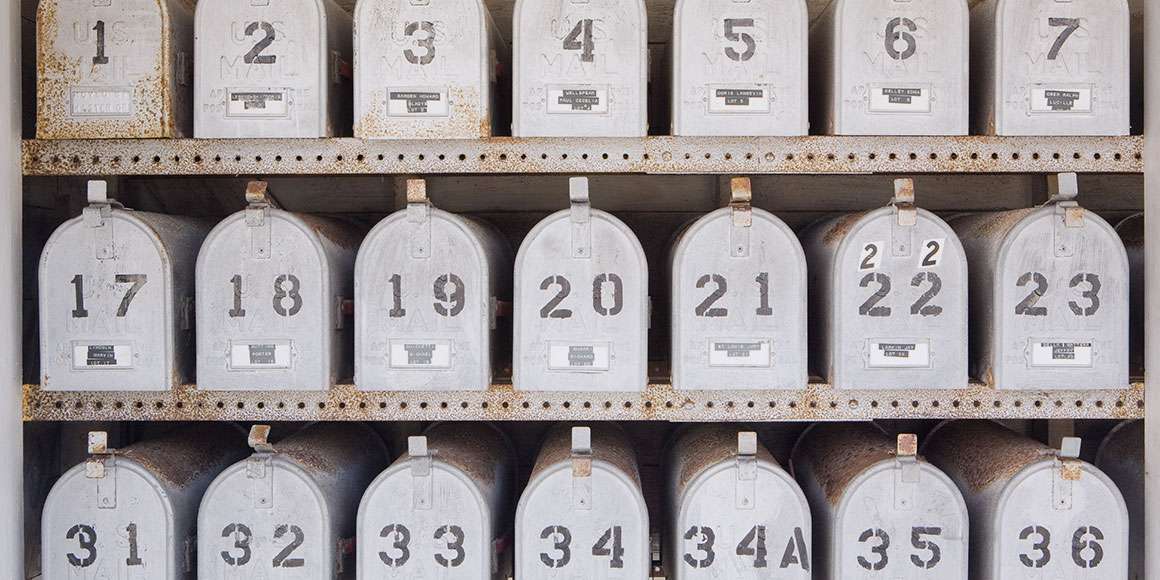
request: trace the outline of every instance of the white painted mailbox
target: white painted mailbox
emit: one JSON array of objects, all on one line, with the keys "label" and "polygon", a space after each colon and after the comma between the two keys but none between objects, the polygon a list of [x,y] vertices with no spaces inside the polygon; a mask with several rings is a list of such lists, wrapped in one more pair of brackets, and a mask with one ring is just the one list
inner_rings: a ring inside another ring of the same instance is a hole
[{"label": "white painted mailbox", "polygon": [[42,517],[41,556],[43,577],[54,579],[138,579],[173,580],[193,578],[191,558],[197,535],[196,519],[199,501],[213,477],[245,453],[239,442],[240,431],[225,423],[185,430],[160,438],[143,441],[121,450],[108,449],[106,432],[93,432],[88,435],[90,458],[61,475],[47,498]]},{"label": "white painted mailbox", "polygon": [[975,131],[984,134],[1011,135],[1127,135],[1130,122],[1130,18],[1128,0],[983,0],[972,5],[972,66],[977,88],[973,105]]},{"label": "white painted mailbox", "polygon": [[351,16],[333,0],[200,0],[197,4],[195,23],[195,136],[199,138],[316,138],[349,135],[351,122],[351,83],[352,39]]},{"label": "white painted mailbox", "polygon": [[508,243],[497,230],[481,222],[434,208],[428,199],[424,180],[411,180],[407,182],[408,204],[406,210],[393,213],[373,228],[360,248],[355,269],[356,320],[355,383],[361,390],[486,390],[492,382],[493,342],[500,303],[510,304],[512,256]]},{"label": "white painted mailbox", "polygon": [[514,378],[515,389],[537,391],[642,391],[647,383],[647,337],[649,306],[647,291],[648,267],[640,242],[624,223],[604,211],[590,209],[587,178],[571,178],[571,209],[557,212],[539,222],[522,242],[515,263]]},{"label": "white painted mailbox", "polygon": [[363,497],[358,511],[358,578],[439,578],[449,580],[497,580],[510,577],[510,567],[501,565],[507,561],[513,492],[513,457],[509,444],[498,430],[488,425],[443,423],[431,428],[422,436],[408,438],[408,454],[399,458],[370,485]]},{"label": "white painted mailbox", "polygon": [[644,136],[647,132],[647,82],[648,76],[647,21],[644,0],[516,0],[513,33],[514,82],[513,87],[513,135],[518,137],[565,136],[625,137]]},{"label": "white painted mailbox", "polygon": [[969,130],[969,50],[970,38],[967,0],[834,0],[813,24],[811,41],[813,114],[815,126],[823,133],[842,135],[965,135]]},{"label": "white painted mailbox", "polygon": [[194,269],[197,252],[208,231],[208,225],[196,219],[128,210],[107,196],[107,183],[93,180],[88,186],[88,205],[81,216],[66,222],[55,231],[46,244],[39,262],[39,304],[41,387],[46,390],[104,391],[166,391],[193,379],[193,325]]},{"label": "white painted mailbox", "polygon": [[971,260],[973,375],[1000,389],[1079,389],[1122,388],[1128,386],[1128,294],[1129,268],[1124,246],[1114,229],[1095,213],[1082,209],[1075,200],[1078,191],[1075,174],[1065,174],[1051,178],[1052,199],[1043,206],[1020,210],[964,216],[952,222]]},{"label": "white painted mailbox", "polygon": [[866,212],[839,216],[812,227],[802,238],[810,268],[810,340],[820,366],[816,371],[838,388],[964,388],[967,384],[967,265],[961,244],[952,229],[936,215],[914,206],[913,182],[898,179],[894,198],[890,206]]},{"label": "white painted mailbox", "polygon": [[292,578],[306,580],[327,580],[352,577],[356,514],[360,498],[372,478],[387,464],[387,453],[381,439],[365,425],[346,423],[316,423],[272,446],[267,440],[269,426],[255,425],[248,440],[255,453],[226,469],[209,485],[198,512],[197,561],[198,577],[203,580],[220,579]]},{"label": "white painted mailbox", "polygon": [[198,388],[209,390],[328,390],[340,377],[348,377],[351,354],[351,325],[345,313],[345,303],[352,295],[354,261],[360,234],[355,226],[277,209],[266,192],[265,182],[250,182],[246,194],[249,207],[221,221],[207,237],[197,260]]},{"label": "white painted mailbox", "polygon": [[644,499],[634,450],[623,432],[612,424],[598,424],[591,427],[557,427],[549,435],[541,449],[529,482],[518,503],[515,527],[515,569],[517,580],[564,578],[648,580],[650,569],[649,519]]},{"label": "white painted mailbox", "polygon": [[1048,578],[1066,578],[1070,580],[1126,580],[1128,571],[1129,522],[1124,500],[1113,482],[1095,467],[1078,459],[1080,444],[1079,438],[1063,438],[1063,450],[1057,451],[990,421],[950,421],[934,429],[924,442],[923,454],[959,485],[970,511],[972,530],[972,577],[981,580]]},{"label": "white painted mailbox", "polygon": [[190,3],[178,0],[43,0],[37,6],[36,58],[37,62],[37,136],[42,139],[125,138],[171,138],[192,136],[193,102],[192,94],[193,15]]},{"label": "white painted mailbox", "polygon": [[676,580],[713,580],[724,576],[739,580],[778,578],[808,580],[813,577],[810,507],[799,486],[758,441],[756,434],[725,425],[694,427],[679,438],[670,451],[668,475],[668,504],[671,522],[665,537],[667,577]]},{"label": "white painted mailbox", "polygon": [[678,135],[767,136],[794,136],[808,134],[808,14],[805,0],[679,0],[674,13],[673,41],[672,134]]},{"label": "white painted mailbox", "polygon": [[482,0],[431,1],[427,0],[361,0],[356,4],[354,53],[355,63],[355,136],[368,139],[405,139],[424,138],[471,139],[491,136],[495,118],[498,55],[508,52],[504,43],[496,32],[487,8]]},{"label": "white painted mailbox", "polygon": [[911,434],[900,434],[895,441],[875,426],[864,424],[816,424],[804,433],[792,452],[794,473],[808,497],[819,537],[815,545],[816,579],[881,578],[913,580],[967,580],[970,527],[967,504],[950,477],[916,454],[917,438]]},{"label": "white painted mailbox", "polygon": [[770,213],[751,206],[751,185],[748,178],[733,178],[731,204],[702,217],[681,233],[672,252],[671,309],[673,386],[678,389],[749,389],[802,388],[808,383],[806,338],[807,282],[805,255],[795,234],[785,223]]}]

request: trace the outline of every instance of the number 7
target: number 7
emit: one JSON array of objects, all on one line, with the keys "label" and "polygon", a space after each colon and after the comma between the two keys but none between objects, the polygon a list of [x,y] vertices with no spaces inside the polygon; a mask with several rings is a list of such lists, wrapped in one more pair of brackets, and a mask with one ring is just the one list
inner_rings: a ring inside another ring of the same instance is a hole
[{"label": "number 7", "polygon": [[1070,37],[1080,26],[1081,21],[1077,18],[1061,18],[1053,17],[1048,20],[1049,26],[1054,27],[1066,27],[1056,39],[1053,44],[1047,55],[1048,60],[1055,60],[1063,46]]},{"label": "number 7", "polygon": [[119,284],[132,284],[123,297],[116,312],[116,317],[125,317],[132,301],[147,281],[147,275],[143,274],[117,274],[114,281]]}]

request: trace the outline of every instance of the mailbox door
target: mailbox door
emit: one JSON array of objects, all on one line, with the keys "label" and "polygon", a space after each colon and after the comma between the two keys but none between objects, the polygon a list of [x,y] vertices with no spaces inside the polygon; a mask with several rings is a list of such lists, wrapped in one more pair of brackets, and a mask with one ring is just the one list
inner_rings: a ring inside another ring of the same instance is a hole
[{"label": "mailbox door", "polygon": [[244,212],[229,217],[210,233],[197,260],[198,388],[213,390],[325,390],[331,386],[335,344],[334,312],[338,307],[330,275],[331,267],[314,231],[297,217],[279,210],[271,210],[261,224],[249,225]]},{"label": "mailbox door", "polygon": [[205,579],[298,578],[326,579],[335,577],[335,546],[338,540],[331,529],[330,510],[320,488],[305,470],[279,457],[256,460],[251,457],[225,470],[211,485],[204,496],[198,515],[198,576]]},{"label": "mailbox door", "polygon": [[153,475],[134,462],[122,459],[107,463],[104,479],[91,479],[86,476],[84,463],[70,470],[55,484],[46,501],[42,522],[42,569],[45,578],[109,578],[173,580],[184,577],[185,537],[177,537],[173,508],[163,488]]},{"label": "mailbox door", "polygon": [[732,0],[681,0],[676,8],[674,30],[673,135],[721,135],[732,136],[805,135],[808,130],[807,100],[808,78],[807,72],[808,16],[804,0],[762,0],[755,2]]},{"label": "mailbox door", "polygon": [[643,580],[648,578],[650,557],[648,514],[641,491],[634,482],[618,470],[597,459],[592,465],[592,474],[578,486],[591,485],[588,506],[579,505],[570,462],[564,462],[543,471],[528,485],[520,499],[516,517],[516,576],[522,580],[529,580],[554,576],[599,580],[622,579]]},{"label": "mailbox door", "polygon": [[91,227],[81,217],[67,222],[53,234],[42,253],[39,272],[41,359],[41,386],[48,390],[136,391],[165,390],[176,385],[173,262],[150,226],[125,211],[114,210],[101,227]]},{"label": "mailbox door", "polygon": [[1120,388],[1128,386],[1128,267],[1125,249],[1117,234],[1107,223],[1091,212],[1084,212],[1081,227],[1067,227],[1063,213],[1050,206],[1029,213],[1008,235],[999,253],[1000,280],[995,284],[996,310],[996,387],[1014,389],[1053,388]]},{"label": "mailbox door", "polygon": [[678,579],[714,579],[725,577],[741,580],[757,580],[771,577],[810,580],[812,567],[811,520],[808,503],[800,488],[781,468],[759,462],[754,479],[742,479],[735,461],[728,461],[711,468],[698,478],[684,493],[672,533],[677,550],[667,556],[681,559],[674,563]]},{"label": "mailbox door", "polygon": [[488,252],[477,234],[478,228],[451,214],[432,208],[429,221],[414,222],[406,212],[397,212],[374,229],[361,248],[356,268],[356,325],[357,347],[356,384],[363,390],[487,390],[491,381],[491,338],[492,286]]},{"label": "mailbox door", "polygon": [[751,227],[734,226],[731,208],[722,208],[699,220],[683,234],[673,254],[672,325],[673,387],[680,389],[725,389],[802,388],[807,382],[806,308],[806,267],[804,253],[794,233],[780,219],[762,210],[753,208]]},{"label": "mailbox door", "polygon": [[844,0],[839,9],[833,49],[838,61],[831,107],[835,110],[832,132],[847,135],[964,135],[968,133],[969,115],[968,101],[969,23],[967,4],[964,0],[940,0],[932,2],[900,2],[896,0]]},{"label": "mailbox door", "polygon": [[644,136],[647,131],[647,21],[643,0],[518,0],[515,7],[514,38],[513,136],[594,136],[625,137]]},{"label": "mailbox door", "polygon": [[945,474],[927,463],[905,466],[892,459],[877,464],[856,477],[840,500],[832,530],[832,577],[836,579],[881,577],[902,579],[963,580],[967,579],[969,534],[967,507],[960,492]]},{"label": "mailbox door", "polygon": [[621,222],[603,211],[591,210],[590,235],[573,235],[575,226],[566,210],[552,215],[538,224],[523,242],[516,260],[514,383],[519,390],[576,391],[580,390],[639,391],[646,386],[648,308],[646,259],[635,235]]},{"label": "mailbox door", "polygon": [[1057,460],[1035,462],[1006,484],[995,514],[995,536],[988,539],[991,560],[985,564],[996,579],[1037,577],[1076,580],[1096,579],[1107,580],[1128,578],[1128,513],[1120,493],[1108,478],[1090,465],[1083,464],[1079,480],[1063,480]]},{"label": "mailbox door", "polygon": [[884,208],[868,213],[853,227],[840,244],[831,275],[839,282],[832,287],[834,305],[832,327],[836,330],[830,350],[834,359],[834,386],[841,388],[961,388],[967,385],[967,274],[965,254],[956,235],[940,218],[920,209],[914,226],[900,226],[893,208]]},{"label": "mailbox door", "polygon": [[997,133],[1003,135],[1126,135],[1129,131],[1129,69],[1130,17],[1126,0],[1079,0],[1068,2],[1053,0],[1000,0],[995,30],[1002,37],[996,42],[1000,73],[995,80],[1000,101],[997,107]]},{"label": "mailbox door", "polygon": [[359,508],[358,531],[358,578],[389,577],[396,574],[417,578],[443,578],[449,580],[484,580],[492,577],[494,555],[492,514],[478,487],[466,473],[437,461],[433,462],[428,475],[418,476],[411,460],[395,465],[378,478],[368,489]]},{"label": "mailbox door", "polygon": [[450,2],[416,2],[409,0],[364,0],[356,6],[357,33],[355,62],[356,136],[363,138],[480,138],[489,136],[491,131],[490,95],[493,59],[488,42],[488,25],[485,8],[480,0],[457,0]]}]

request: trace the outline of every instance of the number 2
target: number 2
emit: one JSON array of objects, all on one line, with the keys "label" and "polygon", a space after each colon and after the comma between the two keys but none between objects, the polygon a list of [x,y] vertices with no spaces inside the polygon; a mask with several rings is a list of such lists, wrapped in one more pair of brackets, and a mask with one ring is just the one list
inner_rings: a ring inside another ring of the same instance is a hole
[{"label": "number 2", "polygon": [[700,277],[696,284],[697,289],[701,289],[711,283],[716,285],[715,290],[708,295],[695,309],[695,315],[699,317],[706,317],[711,318],[728,316],[728,309],[721,307],[713,307],[715,303],[725,296],[727,289],[727,283],[725,278],[718,274],[707,274]]},{"label": "number 2", "polygon": [[277,540],[282,538],[288,533],[293,534],[293,539],[277,554],[273,557],[272,566],[275,568],[300,568],[305,566],[304,559],[300,558],[291,558],[289,557],[297,548],[301,546],[304,540],[304,534],[301,528],[296,525],[291,525],[284,524],[276,526],[273,539]]},{"label": "number 2", "polygon": [[250,22],[245,29],[245,36],[253,36],[260,28],[265,35],[244,55],[243,61],[247,64],[275,64],[277,59],[276,55],[261,55],[262,51],[269,47],[274,41],[276,37],[274,26],[267,22]]}]

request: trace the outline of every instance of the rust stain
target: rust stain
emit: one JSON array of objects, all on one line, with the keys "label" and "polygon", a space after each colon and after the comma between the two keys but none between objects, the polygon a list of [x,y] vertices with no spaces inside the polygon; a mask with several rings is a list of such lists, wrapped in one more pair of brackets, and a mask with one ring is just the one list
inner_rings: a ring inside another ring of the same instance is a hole
[{"label": "rust stain", "polygon": [[1051,450],[1039,442],[1015,433],[995,423],[987,421],[951,421],[940,426],[924,443],[924,453],[931,457],[938,457],[940,468],[958,474],[973,492],[978,492],[997,482],[1008,480],[1029,464],[1051,454]]}]

